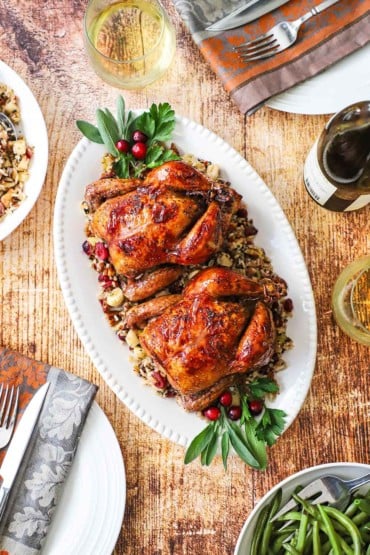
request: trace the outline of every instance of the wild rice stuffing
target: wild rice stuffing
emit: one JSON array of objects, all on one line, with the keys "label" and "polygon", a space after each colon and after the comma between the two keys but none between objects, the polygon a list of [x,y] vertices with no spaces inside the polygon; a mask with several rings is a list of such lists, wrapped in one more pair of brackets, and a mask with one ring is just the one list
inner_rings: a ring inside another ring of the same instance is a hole
[{"label": "wild rice stuffing", "polygon": [[[29,176],[29,168],[30,160],[33,154],[33,149],[27,145],[25,138],[21,135],[14,137],[13,129],[0,119],[0,220],[10,213],[14,211],[25,198],[24,189],[24,185]],[[19,124],[21,118],[18,100],[13,90],[4,84],[0,84],[0,112],[4,113],[11,121],[15,125]]]},{"label": "wild rice stuffing", "polygon": [[[87,217],[86,232],[87,238],[83,245],[83,250],[88,256],[94,269],[98,274],[98,281],[100,286],[99,301],[108,320],[120,340],[128,345],[130,352],[130,359],[136,372],[162,396],[171,397],[176,395],[165,375],[146,354],[140,344],[140,330],[128,330],[125,326],[125,317],[128,309],[137,304],[126,299],[120,285],[122,277],[118,277],[113,266],[110,262],[107,246],[97,237],[93,236],[89,224],[89,213],[86,203],[81,204]],[[184,274],[174,283],[155,296],[181,292],[187,282],[203,268],[215,266],[222,266],[239,271],[248,277],[259,281],[272,280],[278,284],[286,291],[286,283],[274,272],[271,262],[266,255],[264,250],[253,244],[257,231],[248,215],[247,207],[242,207],[232,219],[227,240],[222,251],[213,256],[206,264],[188,267]],[[293,301],[286,296],[270,304],[277,330],[277,338],[275,352],[270,363],[264,367],[245,375],[246,384],[259,376],[267,376],[273,379],[276,372],[285,368],[283,353],[294,345],[286,333],[288,318],[292,315]],[[182,156],[185,162],[192,165],[213,179],[221,181],[219,168],[214,164],[199,159],[187,154]],[[112,176],[109,154],[102,160],[104,176]]]}]

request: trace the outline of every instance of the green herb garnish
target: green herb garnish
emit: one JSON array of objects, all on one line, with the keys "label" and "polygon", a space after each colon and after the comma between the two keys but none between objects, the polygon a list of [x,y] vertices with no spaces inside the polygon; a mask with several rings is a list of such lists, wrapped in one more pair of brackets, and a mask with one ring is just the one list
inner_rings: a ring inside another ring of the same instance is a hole
[{"label": "green herb garnish", "polygon": [[[116,117],[106,108],[96,110],[96,126],[83,120],[77,120],[76,125],[83,135],[93,142],[105,145],[108,153],[114,158],[113,169],[116,175],[121,178],[141,177],[146,170],[154,168],[170,160],[176,160],[180,158],[174,150],[167,147],[166,142],[170,140],[175,126],[175,112],[168,103],[152,104],[149,110],[136,117],[131,110],[126,112],[124,99],[120,95],[117,100],[117,113]],[[141,142],[141,149],[138,154],[132,147],[139,142],[133,140],[133,134],[138,131],[145,135],[145,140]]]},{"label": "green herb garnish", "polygon": [[[218,419],[211,422],[192,440],[185,454],[185,465],[200,457],[202,465],[209,465],[214,458],[220,445],[223,464],[227,469],[227,461],[231,447],[245,463],[255,469],[266,470],[268,460],[267,453],[267,446],[273,445],[284,429],[286,414],[283,410],[269,408],[264,405],[266,393],[278,393],[278,387],[275,382],[267,378],[259,378],[248,385],[245,391],[239,390],[241,414],[240,419],[236,421],[232,420],[228,417],[227,408],[221,405]],[[250,401],[256,399],[263,400],[263,411],[258,420],[252,414],[249,407]]]}]

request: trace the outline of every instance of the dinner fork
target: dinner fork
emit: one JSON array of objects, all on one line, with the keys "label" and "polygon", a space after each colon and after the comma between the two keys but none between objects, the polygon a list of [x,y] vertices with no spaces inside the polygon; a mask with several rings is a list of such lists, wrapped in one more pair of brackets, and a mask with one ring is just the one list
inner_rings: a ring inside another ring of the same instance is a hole
[{"label": "dinner fork", "polygon": [[[329,475],[315,480],[307,486],[298,492],[298,496],[305,500],[309,500],[315,496],[311,501],[312,504],[319,504],[327,503],[331,506],[341,510],[345,509],[349,501],[351,493],[366,484],[370,482],[370,473],[359,478],[347,481],[343,480],[338,477]],[[271,522],[276,520],[288,512],[294,509],[298,504],[293,498],[277,512],[271,520]]]},{"label": "dinner fork", "polygon": [[19,395],[19,388],[5,386],[1,383],[0,390],[0,448],[4,447],[9,443],[14,429],[16,417],[18,409]]},{"label": "dinner fork", "polygon": [[263,34],[251,41],[242,44],[233,48],[233,50],[239,53],[241,58],[246,61],[256,60],[270,57],[286,49],[295,43],[297,39],[298,32],[302,24],[312,17],[318,14],[324,10],[340,1],[341,0],[326,0],[314,8],[294,21],[282,21],[270,29],[267,33]]},{"label": "dinner fork", "polygon": [[17,133],[15,127],[13,123],[10,119],[4,112],[0,112],[0,126],[3,127],[8,134],[11,138],[11,139],[16,140],[17,137]]}]

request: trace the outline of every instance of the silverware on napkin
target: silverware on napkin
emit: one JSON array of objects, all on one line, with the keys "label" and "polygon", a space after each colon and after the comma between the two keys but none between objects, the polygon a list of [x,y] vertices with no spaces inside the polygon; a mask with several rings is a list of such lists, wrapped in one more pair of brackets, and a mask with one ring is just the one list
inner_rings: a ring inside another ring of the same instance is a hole
[{"label": "silverware on napkin", "polygon": [[234,10],[216,23],[214,23],[206,28],[207,31],[222,31],[232,29],[248,23],[276,9],[290,0],[249,0]]},{"label": "silverware on napkin", "polygon": [[40,413],[50,384],[47,382],[40,388],[31,400],[26,409],[17,427],[8,449],[2,465],[0,469],[0,473],[2,480],[0,492],[0,520],[2,518],[6,505],[10,490],[12,486],[22,461]]}]

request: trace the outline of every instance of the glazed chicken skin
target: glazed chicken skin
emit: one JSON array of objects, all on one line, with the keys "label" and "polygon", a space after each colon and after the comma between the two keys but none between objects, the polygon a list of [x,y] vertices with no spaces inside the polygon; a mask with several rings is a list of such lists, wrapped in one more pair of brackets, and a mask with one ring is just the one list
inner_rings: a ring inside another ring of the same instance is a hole
[{"label": "glazed chicken skin", "polygon": [[264,299],[270,299],[281,294],[273,282],[261,284],[251,280],[232,270],[216,267],[200,271],[186,286],[182,295],[171,295],[150,300],[130,310],[128,316],[128,326],[141,326],[146,319],[150,319],[140,335],[141,345],[165,373],[169,382],[179,395],[185,408],[189,410],[201,410],[215,400],[225,388],[235,382],[239,376],[254,368],[260,367],[268,363],[274,352],[276,333],[272,314]]},{"label": "glazed chicken skin", "polygon": [[[91,184],[86,188],[85,199],[92,213],[91,226],[93,233],[105,241],[108,247],[111,260],[118,274],[127,277],[127,295],[130,300],[140,300],[152,294],[177,279],[182,272],[182,266],[205,263],[221,247],[232,216],[238,209],[241,197],[232,188],[220,182],[213,182],[191,166],[181,161],[172,161],[159,166],[148,173],[144,180],[132,179],[103,179]],[[152,271],[156,272],[155,279],[149,276]]]}]

